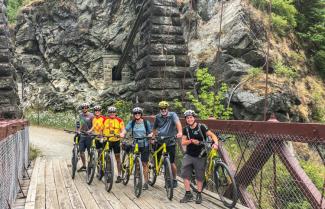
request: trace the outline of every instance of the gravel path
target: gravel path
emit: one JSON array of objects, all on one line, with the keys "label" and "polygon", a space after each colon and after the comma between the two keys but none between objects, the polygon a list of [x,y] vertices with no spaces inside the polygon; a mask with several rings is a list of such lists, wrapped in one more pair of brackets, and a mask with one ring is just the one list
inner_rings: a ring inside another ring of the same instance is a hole
[{"label": "gravel path", "polygon": [[30,138],[30,143],[41,151],[43,156],[45,156],[49,158],[57,158],[70,159],[73,142],[73,134],[69,134],[61,130],[46,128],[34,126],[30,126],[29,128]]}]

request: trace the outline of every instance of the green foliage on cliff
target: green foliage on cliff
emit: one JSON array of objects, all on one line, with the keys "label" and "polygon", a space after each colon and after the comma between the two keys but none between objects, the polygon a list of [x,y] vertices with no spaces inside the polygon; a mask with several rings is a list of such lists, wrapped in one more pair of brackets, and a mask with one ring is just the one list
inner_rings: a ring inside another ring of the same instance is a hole
[{"label": "green foliage on cliff", "polygon": [[[225,103],[226,95],[228,91],[228,86],[224,83],[221,84],[221,86],[217,86],[215,77],[209,73],[207,68],[201,68],[196,71],[195,77],[199,84],[198,95],[195,95],[191,92],[187,92],[187,98],[192,104],[198,112],[199,117],[202,119],[206,119],[210,116],[219,119],[230,119],[233,110],[229,107],[225,107]],[[175,106],[182,111],[184,111],[184,109],[179,101],[175,101]]]}]

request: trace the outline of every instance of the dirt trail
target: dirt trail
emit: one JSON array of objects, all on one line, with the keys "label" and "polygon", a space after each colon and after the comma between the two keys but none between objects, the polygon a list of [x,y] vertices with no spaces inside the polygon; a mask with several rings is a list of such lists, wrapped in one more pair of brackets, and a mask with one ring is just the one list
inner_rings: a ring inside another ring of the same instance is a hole
[{"label": "dirt trail", "polygon": [[45,156],[49,158],[57,158],[70,159],[73,142],[73,134],[69,134],[61,130],[46,128],[34,126],[30,126],[29,128],[30,138],[30,143],[36,147],[37,148],[41,150],[43,156]]}]

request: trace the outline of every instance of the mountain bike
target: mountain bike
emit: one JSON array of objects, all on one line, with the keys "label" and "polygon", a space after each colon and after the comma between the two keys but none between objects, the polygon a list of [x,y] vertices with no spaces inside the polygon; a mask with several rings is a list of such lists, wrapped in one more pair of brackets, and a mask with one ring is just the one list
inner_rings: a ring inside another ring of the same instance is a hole
[{"label": "mountain bike", "polygon": [[[140,197],[142,191],[143,169],[141,158],[141,154],[139,150],[139,144],[137,143],[132,144],[128,144],[124,141],[122,144],[123,155],[122,156],[122,173],[123,185],[127,185],[128,182],[131,174],[134,168],[134,191],[136,198]],[[134,142],[135,141],[145,138],[146,137],[141,137],[143,138],[134,138]]]},{"label": "mountain bike", "polygon": [[[155,183],[158,175],[160,174],[161,170],[163,170],[164,175],[165,187],[168,199],[172,201],[173,195],[173,177],[169,155],[167,151],[167,144],[169,144],[171,140],[175,138],[174,136],[169,136],[165,137],[158,137],[156,138],[158,139],[154,140],[155,145],[158,142],[162,145],[155,150],[155,152],[151,147],[150,151],[149,160],[149,185],[153,187]],[[158,158],[158,152],[162,152],[162,153],[159,160]]]},{"label": "mountain bike", "polygon": [[[200,154],[199,158],[207,154],[207,160],[204,178],[202,192],[204,188],[205,188],[218,193],[221,200],[225,206],[229,208],[233,208],[236,204],[238,199],[238,192],[236,184],[234,177],[230,172],[228,167],[222,160],[219,155],[218,151],[214,149],[211,149],[211,144],[214,143],[210,140],[202,141],[199,143],[204,145],[204,148]],[[190,185],[193,191],[197,193],[196,184],[195,171],[191,178],[191,183]],[[217,133],[219,139],[224,142],[226,140]]]},{"label": "mountain bike", "polygon": [[82,133],[75,131],[67,130],[63,130],[68,133],[73,133],[75,134],[74,139],[73,147],[72,151],[71,164],[71,176],[73,180],[75,178],[75,174],[77,169],[77,165],[80,158],[79,143],[80,136]]},{"label": "mountain bike", "polygon": [[96,144],[96,140],[100,140],[102,137],[102,136],[91,134],[91,135],[93,138],[91,144],[90,151],[88,154],[88,159],[86,171],[87,180],[87,184],[91,184],[93,180],[96,168],[97,162],[97,155]]},{"label": "mountain bike", "polygon": [[108,136],[104,136],[102,139],[104,144],[104,149],[100,150],[100,154],[98,158],[97,166],[98,170],[98,179],[101,180],[103,176],[104,178],[105,188],[107,192],[110,192],[112,188],[113,184],[114,174],[114,161],[112,160],[116,157],[114,157],[114,153],[112,149],[110,149],[110,143],[109,138],[112,137],[119,137],[119,135],[112,135]]}]

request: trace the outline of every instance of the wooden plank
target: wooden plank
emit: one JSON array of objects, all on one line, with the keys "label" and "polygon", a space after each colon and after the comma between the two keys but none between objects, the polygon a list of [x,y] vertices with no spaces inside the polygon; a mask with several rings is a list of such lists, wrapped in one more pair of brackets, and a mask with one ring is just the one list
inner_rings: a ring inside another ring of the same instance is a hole
[{"label": "wooden plank", "polygon": [[46,190],[46,208],[49,209],[59,209],[58,195],[57,194],[55,182],[54,178],[53,161],[49,159],[47,159],[45,174]]},{"label": "wooden plank", "polygon": [[151,198],[150,193],[149,195],[148,190],[146,191],[142,191],[141,196],[138,198],[137,199],[134,193],[134,190],[133,179],[129,184],[125,186],[123,185],[125,187],[123,190],[124,194],[138,206],[139,208],[144,209],[154,209],[153,205],[148,203],[146,200],[146,199]]},{"label": "wooden plank", "polygon": [[67,165],[64,160],[60,160],[60,166],[64,182],[66,188],[68,192],[69,196],[72,206],[72,208],[79,209],[85,209],[85,207],[77,189],[76,188],[76,187],[73,180],[72,179],[69,171]]},{"label": "wooden plank", "polygon": [[41,158],[40,163],[38,174],[37,184],[36,191],[35,208],[40,209],[45,209],[45,160],[46,162],[45,158]]},{"label": "wooden plank", "polygon": [[68,194],[68,193],[65,187],[61,171],[59,163],[59,160],[55,159],[53,161],[54,176],[58,199],[60,209],[71,209],[72,207]]},{"label": "wooden plank", "polygon": [[92,195],[86,187],[85,174],[85,172],[80,172],[82,173],[76,173],[75,179],[74,182],[76,187],[83,202],[85,207],[88,209],[98,209],[100,208],[94,199]]},{"label": "wooden plank", "polygon": [[122,188],[125,186],[121,183],[117,184],[114,184],[113,187],[112,191],[111,191],[115,196],[126,208],[131,209],[139,209],[139,207],[135,204],[134,203],[123,191],[125,188]]},{"label": "wooden plank", "polygon": [[40,157],[36,158],[35,162],[31,179],[30,184],[27,195],[26,200],[25,209],[34,209],[35,207],[36,190],[37,186],[37,179],[40,163]]}]

